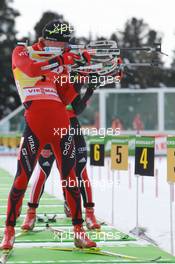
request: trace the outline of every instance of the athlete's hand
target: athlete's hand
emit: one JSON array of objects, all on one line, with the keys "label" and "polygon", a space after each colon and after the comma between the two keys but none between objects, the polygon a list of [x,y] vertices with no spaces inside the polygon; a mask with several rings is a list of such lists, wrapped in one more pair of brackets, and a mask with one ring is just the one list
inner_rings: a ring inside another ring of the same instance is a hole
[{"label": "athlete's hand", "polygon": [[76,62],[78,66],[83,66],[88,64],[89,66],[91,59],[91,57],[89,53],[88,54],[88,50],[87,52],[86,50],[82,52],[81,56],[79,56],[79,59],[76,59]]},{"label": "athlete's hand", "polygon": [[82,51],[84,52],[80,55],[74,53],[70,51],[67,51],[62,54],[62,55],[57,57],[57,59],[59,63],[60,66],[65,65],[72,65],[76,64],[78,66],[82,66],[88,64],[90,64],[91,57],[89,53],[86,51]]},{"label": "athlete's hand", "polygon": [[66,52],[64,53],[60,56],[59,56],[62,62],[62,65],[72,65],[76,63],[76,60],[80,60],[81,59],[80,56],[72,52]]},{"label": "athlete's hand", "polygon": [[74,53],[69,51],[70,52],[66,52],[62,55],[63,61],[64,59],[64,64],[68,65],[68,64],[72,65],[76,63],[78,66],[82,66],[88,64],[90,64],[91,58],[90,54],[85,50],[81,55],[78,55]]},{"label": "athlete's hand", "polygon": [[89,52],[85,50],[82,54],[82,56],[85,62],[89,64],[90,64],[91,58],[91,56]]}]

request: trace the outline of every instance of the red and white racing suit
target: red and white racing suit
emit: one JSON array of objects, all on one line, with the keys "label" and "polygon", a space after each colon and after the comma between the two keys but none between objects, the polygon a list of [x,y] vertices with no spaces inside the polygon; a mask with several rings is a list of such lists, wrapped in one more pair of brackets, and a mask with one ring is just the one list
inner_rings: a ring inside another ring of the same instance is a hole
[{"label": "red and white racing suit", "polygon": [[[79,131],[73,135],[75,145],[76,161],[75,171],[78,180],[81,193],[83,200],[83,204],[85,208],[95,207],[92,199],[92,190],[87,171],[86,167],[87,159],[87,149],[85,140],[83,134],[80,134],[79,132],[81,128],[75,113],[73,109],[71,110],[67,110],[69,116],[71,128],[76,129],[73,131]],[[48,143],[42,151],[38,161],[39,164],[34,184],[33,184],[30,197],[30,202],[28,203],[29,207],[37,208],[39,204],[40,199],[43,193],[45,183],[50,174],[55,158],[51,147]],[[62,184],[63,188],[63,192],[66,201],[66,194],[64,186],[64,182]]]},{"label": "red and white racing suit", "polygon": [[[54,77],[59,74],[54,72],[62,58],[41,58],[41,62],[30,58],[28,50],[25,46],[17,46],[14,50],[12,56],[12,64],[14,76],[20,97],[26,108],[25,113],[25,117],[26,125],[20,146],[17,165],[17,171],[8,199],[6,226],[15,226],[17,217],[19,214],[25,192],[30,178],[40,154],[46,144],[50,144],[52,148],[62,176],[62,180],[67,181],[66,190],[67,201],[70,207],[72,217],[72,221],[74,225],[82,223],[81,204],[80,191],[77,185],[75,172],[74,168],[75,164],[75,148],[72,136],[67,134],[61,138],[61,134],[55,132],[62,128],[68,129],[69,125],[69,119],[66,110],[65,105],[72,102],[77,95],[73,85],[68,82],[61,85],[60,83],[54,82]],[[42,50],[43,48],[40,43],[36,43],[31,47],[35,50]],[[73,180],[75,183],[73,187],[72,184]],[[67,74],[67,72],[63,72],[62,74]]]}]

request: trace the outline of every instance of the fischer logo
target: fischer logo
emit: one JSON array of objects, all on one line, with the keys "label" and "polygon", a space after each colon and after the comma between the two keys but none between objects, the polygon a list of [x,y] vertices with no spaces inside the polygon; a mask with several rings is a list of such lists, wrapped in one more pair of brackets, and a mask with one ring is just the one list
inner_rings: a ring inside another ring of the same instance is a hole
[{"label": "fischer logo", "polygon": [[30,145],[30,148],[33,154],[37,153],[36,152],[36,150],[34,140],[32,136],[32,135],[28,137],[28,141]]},{"label": "fischer logo", "polygon": [[32,170],[32,167],[31,167],[28,155],[27,149],[26,148],[22,148],[21,151],[24,158],[29,172],[33,171]]}]

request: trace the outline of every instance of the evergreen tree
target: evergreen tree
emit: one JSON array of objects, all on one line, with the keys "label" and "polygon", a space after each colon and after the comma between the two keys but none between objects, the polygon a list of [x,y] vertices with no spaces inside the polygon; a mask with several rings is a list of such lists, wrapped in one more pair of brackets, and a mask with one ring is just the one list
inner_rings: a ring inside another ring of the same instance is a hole
[{"label": "evergreen tree", "polygon": [[175,70],[175,51],[173,51],[173,56],[171,66],[172,69]]},{"label": "evergreen tree", "polygon": [[[150,29],[148,25],[141,19],[132,18],[126,22],[125,26],[124,31],[119,39],[120,47],[134,47],[151,46],[155,43],[161,42],[161,40],[156,31]],[[122,82],[122,87],[144,88],[151,87],[160,87],[162,82],[163,82],[162,77],[162,68],[149,67],[137,68],[129,68],[128,71],[129,74],[126,74]],[[150,62],[154,61],[158,62],[163,67],[163,63],[160,56],[157,52],[153,54],[144,52],[137,52],[125,51],[121,53],[124,62]]]},{"label": "evergreen tree", "polygon": [[15,25],[15,20],[18,15],[19,17],[19,13],[10,6],[10,3],[14,1],[10,0],[1,0],[0,3],[0,48],[1,52],[0,59],[0,72],[1,76],[0,81],[0,119],[9,113],[14,109],[20,104],[20,100],[18,95],[16,89],[11,68],[11,59],[12,51],[17,43]]}]

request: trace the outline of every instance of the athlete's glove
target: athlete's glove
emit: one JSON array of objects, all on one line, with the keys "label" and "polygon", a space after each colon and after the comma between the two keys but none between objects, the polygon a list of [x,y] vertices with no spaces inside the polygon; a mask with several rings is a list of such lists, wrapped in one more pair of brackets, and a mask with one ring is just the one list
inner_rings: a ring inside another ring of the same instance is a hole
[{"label": "athlete's glove", "polygon": [[90,64],[91,58],[91,56],[88,51],[85,50],[82,54],[82,56],[84,60],[87,64]]},{"label": "athlete's glove", "polygon": [[80,60],[81,58],[80,56],[74,53],[70,52],[66,52],[64,53],[60,56],[59,57],[59,61],[61,58],[62,62],[62,65],[71,65],[75,64],[76,60]]},{"label": "athlete's glove", "polygon": [[74,53],[70,51],[68,51],[64,52],[61,56],[57,56],[56,58],[60,66],[65,65],[72,65],[77,64],[78,66],[82,66],[88,63],[89,64],[91,59],[90,54],[86,51],[85,51],[80,55]]},{"label": "athlete's glove", "polygon": [[77,55],[76,59],[75,57],[75,62],[77,65],[78,66],[83,66],[88,64],[89,66],[91,59],[91,57],[89,53],[85,50],[86,51],[83,51],[81,55]]},{"label": "athlete's glove", "polygon": [[53,65],[50,68],[52,67],[52,69],[62,69],[59,73],[61,73],[63,71],[63,66],[65,66],[74,65],[76,62],[76,60],[80,60],[81,57],[78,55],[74,53],[67,51],[62,54],[63,55],[57,56],[49,60],[48,63],[49,65]]}]

